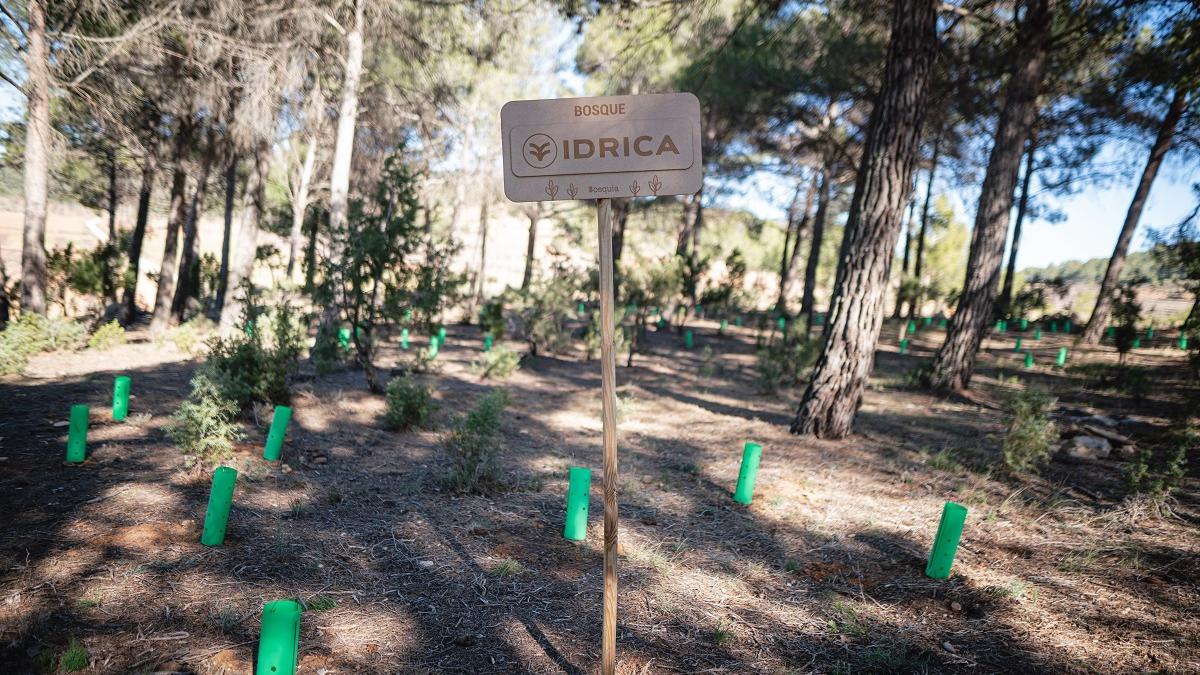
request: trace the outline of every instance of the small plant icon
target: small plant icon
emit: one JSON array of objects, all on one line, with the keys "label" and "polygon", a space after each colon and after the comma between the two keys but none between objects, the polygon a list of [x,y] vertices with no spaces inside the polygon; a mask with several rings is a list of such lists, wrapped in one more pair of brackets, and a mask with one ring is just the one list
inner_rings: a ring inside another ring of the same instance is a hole
[{"label": "small plant icon", "polygon": [[661,180],[658,175],[654,175],[649,182],[648,185],[653,195],[657,195],[662,188],[663,184]]},{"label": "small plant icon", "polygon": [[630,185],[630,189],[633,195],[636,196],[640,193],[641,187],[636,180]]},{"label": "small plant icon", "polygon": [[546,188],[545,189],[546,194],[553,200],[556,196],[559,190],[559,186],[554,183],[553,179],[550,179]]},{"label": "small plant icon", "polygon": [[575,199],[578,194],[578,189],[574,183],[570,183],[568,188],[567,193],[571,199]]}]

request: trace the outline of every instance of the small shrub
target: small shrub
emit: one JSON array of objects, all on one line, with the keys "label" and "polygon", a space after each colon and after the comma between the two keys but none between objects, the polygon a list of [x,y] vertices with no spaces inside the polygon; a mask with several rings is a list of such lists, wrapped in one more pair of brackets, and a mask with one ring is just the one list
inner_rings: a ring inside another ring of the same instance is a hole
[{"label": "small shrub", "polygon": [[505,328],[504,307],[503,297],[496,297],[487,301],[480,309],[478,318],[481,330],[485,335],[489,335],[498,340],[503,336]]},{"label": "small shrub", "polygon": [[311,612],[321,612],[329,610],[337,606],[336,599],[326,596],[317,596],[304,603],[304,610]]},{"label": "small shrub", "polygon": [[448,487],[458,492],[479,492],[498,485],[494,464],[494,460],[499,450],[501,417],[508,402],[507,392],[496,388],[481,398],[472,411],[460,418],[446,440],[445,445],[451,456],[453,465],[447,480]]},{"label": "small shrub", "polygon": [[472,370],[478,374],[481,379],[497,378],[503,379],[508,377],[520,368],[520,354],[504,345],[496,345],[489,351],[483,353],[481,357],[472,364]]},{"label": "small shrub", "polygon": [[783,387],[794,386],[806,378],[808,370],[814,365],[819,354],[819,343],[816,339],[792,342],[773,342],[760,349],[757,354],[756,372],[759,389],[764,393],[773,393]]},{"label": "small shrub", "polygon": [[948,448],[945,448],[930,456],[927,462],[928,466],[935,469],[951,473],[957,473],[963,469],[962,465],[956,460],[953,449]]},{"label": "small shrub", "polygon": [[503,577],[510,577],[518,575],[525,572],[525,568],[518,562],[510,558],[506,558],[501,560],[492,568],[491,573],[496,576]]},{"label": "small shrub", "polygon": [[202,351],[206,339],[216,330],[216,324],[201,314],[176,327],[170,334],[169,338],[179,350],[192,356],[198,355]]},{"label": "small shrub", "polygon": [[[217,339],[212,344],[208,360],[224,397],[234,402],[240,412],[255,402],[286,403],[290,397],[287,378],[294,369],[300,354],[299,330],[293,319],[293,313],[288,304],[284,302],[273,314],[270,326],[273,344],[267,344],[260,330],[239,331],[227,337]],[[252,303],[252,292],[248,294],[243,324],[249,324],[263,312]]]},{"label": "small shrub", "polygon": [[184,454],[193,455],[206,462],[214,463],[227,458],[232,454],[233,443],[241,437],[241,429],[234,421],[239,409],[235,402],[225,397],[211,369],[203,366],[193,377],[191,394],[171,417],[171,421],[166,428],[166,433]]},{"label": "small shrub", "polygon": [[78,349],[87,341],[87,331],[83,324],[62,318],[47,318],[31,313],[23,313],[16,321],[9,323],[5,330],[0,331],[0,376],[20,373],[27,364],[29,359],[40,352],[64,349]]},{"label": "small shrub", "polygon": [[636,410],[636,398],[632,392],[624,396],[616,395],[616,406],[615,415],[618,423],[622,423],[632,418]]},{"label": "small shrub", "polygon": [[1161,442],[1154,446],[1142,448],[1126,468],[1126,478],[1130,490],[1139,494],[1144,494],[1156,500],[1164,499],[1176,488],[1185,476],[1188,450],[1192,448],[1200,447],[1200,427],[1188,420],[1176,420],[1171,425]]},{"label": "small shrub", "polygon": [[1002,458],[1005,465],[1010,471],[1029,471],[1048,460],[1052,452],[1052,446],[1058,439],[1057,427],[1049,418],[1049,413],[1056,400],[1039,390],[1030,388],[1010,394],[1003,402],[1003,408],[1010,417],[1002,449]]},{"label": "small shrub", "polygon": [[67,648],[60,656],[59,661],[59,669],[65,672],[76,672],[81,671],[87,668],[89,664],[89,655],[87,650],[81,643],[76,640],[72,639]]},{"label": "small shrub", "polygon": [[1069,365],[1066,372],[1080,375],[1086,379],[1088,387],[1121,393],[1140,399],[1145,397],[1149,392],[1152,381],[1152,371],[1146,367],[1107,363],[1082,363]]},{"label": "small shrub", "polygon": [[391,380],[387,385],[385,423],[389,429],[403,431],[426,426],[437,408],[437,404],[433,399],[433,389],[428,385],[420,382],[408,375]]},{"label": "small shrub", "polygon": [[88,341],[88,348],[99,351],[106,351],[126,343],[126,334],[124,328],[115,320],[103,325],[94,332]]},{"label": "small shrub", "polygon": [[714,377],[717,372],[717,367],[713,349],[709,346],[705,346],[702,353],[702,362],[699,369],[699,374],[701,378],[708,379]]}]

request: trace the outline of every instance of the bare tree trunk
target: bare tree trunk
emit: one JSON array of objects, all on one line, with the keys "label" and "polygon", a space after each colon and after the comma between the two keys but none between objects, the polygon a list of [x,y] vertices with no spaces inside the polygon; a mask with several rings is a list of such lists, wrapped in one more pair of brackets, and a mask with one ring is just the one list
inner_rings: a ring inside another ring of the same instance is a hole
[{"label": "bare tree trunk", "polygon": [[819,185],[817,189],[817,207],[813,222],[813,228],[808,259],[806,265],[802,295],[801,314],[806,316],[806,331],[810,334],[814,325],[815,303],[815,291],[828,209],[831,187],[829,183],[831,179],[829,168],[825,164],[819,174]]},{"label": "bare tree trunk", "polygon": [[1006,271],[1002,288],[997,304],[996,316],[1007,317],[1011,311],[1016,263],[1019,250],[1023,224],[1027,211],[1036,150],[1036,142],[1035,133],[1031,132],[1028,150],[1026,154],[1026,163],[1016,217],[1014,221],[1012,238]]},{"label": "bare tree trunk", "polygon": [[921,222],[917,242],[917,247],[914,265],[913,277],[917,283],[917,294],[909,309],[910,320],[924,301],[923,267],[925,244],[928,226],[933,184],[939,158],[940,134],[935,138],[929,171],[926,186],[926,192],[922,209]]},{"label": "bare tree trunk", "polygon": [[828,325],[822,340],[822,350],[791,427],[792,433],[840,439],[849,433],[873,365],[875,348],[884,315],[884,298],[906,198],[909,194],[938,44],[936,0],[900,0],[895,3],[892,33],[882,87],[871,115],[841,250],[841,257]]},{"label": "bare tree trunk", "polygon": [[485,195],[480,207],[480,243],[478,263],[475,276],[474,303],[471,309],[472,316],[475,308],[483,303],[484,279],[486,269],[487,244],[489,225],[489,209],[490,201]]},{"label": "bare tree trunk", "polygon": [[191,141],[191,121],[182,119],[176,134],[174,153],[175,165],[173,171],[170,205],[168,215],[165,246],[159,272],[156,299],[150,326],[151,333],[156,334],[160,333],[168,327],[171,319],[171,306],[177,281],[178,261],[178,236],[187,215],[187,205],[185,197],[187,182],[187,155]]},{"label": "bare tree trunk", "polygon": [[1050,40],[1056,0],[1030,0],[1020,31],[1022,35],[1018,47],[1018,62],[1008,82],[977,210],[963,291],[950,324],[947,337],[935,357],[929,382],[936,391],[966,389],[973,374],[977,353],[993,314],[1015,186],[1025,146],[1037,114],[1037,100],[1051,50]]},{"label": "bare tree trunk", "polygon": [[303,232],[303,225],[308,203],[310,183],[315,163],[316,153],[316,137],[310,135],[298,179],[298,184],[292,202],[292,221],[290,235],[290,249],[288,261],[287,273],[289,278],[295,279],[297,262],[301,256],[304,243]]},{"label": "bare tree trunk", "polygon": [[258,233],[264,202],[265,185],[268,177],[270,143],[261,139],[253,154],[254,168],[250,174],[246,190],[246,201],[242,214],[235,251],[236,257],[231,263],[228,283],[233,295],[227,298],[221,312],[219,325],[222,334],[228,334],[237,328],[245,306],[244,292],[239,288],[244,283],[250,283],[257,254]]},{"label": "bare tree trunk", "polygon": [[1177,126],[1187,107],[1187,93],[1178,88],[1174,93],[1170,106],[1160,126],[1142,174],[1129,207],[1113,253],[1111,257],[1091,316],[1080,339],[1083,344],[1096,344],[1103,333],[1111,311],[1113,292],[1119,280],[1133,235],[1139,223],[1142,212],[1164,157],[1171,147]]},{"label": "bare tree trunk", "polygon": [[908,204],[908,217],[904,223],[905,242],[899,279],[892,318],[896,319],[900,318],[904,297],[904,285],[910,266],[911,251],[914,238],[915,197],[910,196]]},{"label": "bare tree trunk", "polygon": [[524,270],[521,287],[522,292],[528,290],[532,279],[536,242],[537,224],[540,219],[542,205],[539,201],[529,213],[529,227]]},{"label": "bare tree trunk", "polygon": [[132,235],[128,254],[129,268],[126,275],[122,298],[124,323],[133,322],[136,315],[136,292],[139,276],[140,261],[149,214],[151,196],[157,173],[157,145],[153,141],[147,144],[141,179],[135,227]]},{"label": "bare tree trunk", "polygon": [[104,265],[102,284],[104,296],[108,304],[115,304],[117,300],[116,292],[117,288],[113,275],[113,264],[117,259],[117,247],[116,214],[118,206],[117,173],[117,161],[115,149],[110,147],[105,150],[108,176],[107,194],[108,200],[108,240],[105,246],[105,254],[102,259]]},{"label": "bare tree trunk", "polygon": [[781,256],[780,283],[779,294],[776,305],[776,311],[785,315],[789,314],[788,297],[790,296],[804,240],[812,215],[812,211],[818,186],[818,178],[815,172],[810,186],[806,193],[802,209],[799,203],[801,185],[798,183],[788,214],[788,227],[785,237],[784,249]]},{"label": "bare tree trunk", "polygon": [[615,198],[611,201],[613,233],[614,293],[618,300],[623,277],[620,261],[624,246],[626,227],[632,204],[632,200],[628,198]]},{"label": "bare tree trunk", "polygon": [[46,314],[46,291],[47,277],[45,239],[48,199],[49,149],[51,129],[50,122],[50,71],[44,0],[30,0],[27,5],[28,20],[26,49],[23,58],[26,71],[26,90],[27,122],[24,164],[25,214],[23,234],[21,288],[21,311],[42,315]]},{"label": "bare tree trunk", "polygon": [[198,172],[195,189],[184,228],[184,239],[178,282],[172,302],[171,312],[175,321],[183,321],[188,298],[198,298],[200,291],[200,262],[198,232],[198,221],[202,214],[212,165],[216,158],[216,144],[215,135],[211,128],[207,132],[206,148]]},{"label": "bare tree trunk", "polygon": [[683,215],[680,230],[677,239],[676,256],[686,257],[690,248],[693,237],[693,231],[697,226],[697,222],[700,216],[700,202],[701,192],[683,197]]},{"label": "bare tree trunk", "polygon": [[239,158],[236,150],[231,141],[228,146],[229,156],[224,178],[225,193],[224,198],[223,220],[224,224],[220,260],[214,304],[209,311],[210,318],[217,319],[221,316],[227,295],[230,263],[230,251],[233,216],[236,202],[237,182],[237,173]]},{"label": "bare tree trunk", "polygon": [[[329,234],[329,259],[335,263],[340,259],[338,238],[344,235],[348,220],[348,200],[358,103],[358,96],[363,69],[364,42],[363,38],[364,16],[366,0],[354,0],[354,23],[346,35],[346,53],[342,94],[335,136],[335,144],[330,177]],[[339,292],[323,311],[318,332],[318,339],[335,333],[341,299]]]}]

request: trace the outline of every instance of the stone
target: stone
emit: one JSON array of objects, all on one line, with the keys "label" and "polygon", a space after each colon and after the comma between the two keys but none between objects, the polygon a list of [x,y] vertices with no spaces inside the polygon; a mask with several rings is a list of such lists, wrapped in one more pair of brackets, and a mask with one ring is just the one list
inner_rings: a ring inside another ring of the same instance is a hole
[{"label": "stone", "polygon": [[1107,439],[1096,436],[1080,435],[1063,442],[1060,446],[1060,452],[1068,458],[1077,460],[1090,461],[1107,458],[1112,453],[1112,447]]}]

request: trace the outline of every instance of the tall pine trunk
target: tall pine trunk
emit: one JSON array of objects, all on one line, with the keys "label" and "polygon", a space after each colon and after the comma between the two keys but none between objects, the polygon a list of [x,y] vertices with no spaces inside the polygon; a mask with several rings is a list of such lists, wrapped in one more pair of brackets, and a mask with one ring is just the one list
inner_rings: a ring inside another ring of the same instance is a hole
[{"label": "tall pine trunk", "polygon": [[1181,89],[1177,89],[1150,149],[1150,153],[1129,207],[1113,253],[1111,257],[1091,316],[1080,339],[1083,344],[1096,344],[1103,333],[1111,311],[1113,294],[1120,277],[1132,238],[1164,157],[1172,145],[1177,126],[1187,107],[1187,94]]},{"label": "tall pine trunk", "polygon": [[873,366],[875,348],[884,315],[884,299],[904,208],[909,195],[938,44],[936,0],[898,0],[895,4],[887,63],[881,89],[871,114],[842,246],[836,283],[820,355],[791,427],[792,433],[839,439],[849,434]]},{"label": "tall pine trunk", "polygon": [[46,313],[46,295],[47,273],[45,238],[48,201],[49,149],[51,129],[50,120],[50,70],[44,0],[29,0],[27,7],[28,18],[26,47],[23,57],[26,73],[25,89],[27,112],[27,122],[24,165],[25,214],[23,231],[21,289],[21,311],[43,315]]},{"label": "tall pine trunk", "polygon": [[171,313],[175,321],[183,321],[188,299],[200,297],[200,261],[198,231],[199,222],[206,197],[211,167],[216,158],[216,142],[211,127],[207,133],[206,148],[200,164],[197,176],[195,190],[187,213],[178,282],[172,303]]},{"label": "tall pine trunk", "polygon": [[819,174],[819,185],[817,189],[817,207],[813,222],[809,256],[807,260],[802,295],[801,314],[806,317],[806,332],[811,334],[815,321],[815,292],[825,229],[831,192],[831,176],[828,166],[824,165]]},{"label": "tall pine trunk", "polygon": [[178,243],[179,235],[187,215],[186,189],[187,185],[187,157],[191,141],[191,122],[185,119],[180,121],[174,145],[174,165],[164,250],[158,276],[157,292],[150,327],[151,332],[155,334],[163,332],[169,325],[171,316],[171,307],[178,278]]},{"label": "tall pine trunk", "polygon": [[[354,0],[354,23],[346,35],[346,54],[340,106],[335,135],[335,144],[330,177],[329,236],[327,259],[335,266],[340,260],[341,243],[339,238],[345,236],[348,220],[349,190],[358,104],[358,97],[363,68],[364,41],[363,37],[365,0]],[[318,341],[326,341],[336,334],[336,325],[339,319],[339,307],[342,300],[340,292],[335,290],[335,294],[323,311],[318,331]]]},{"label": "tall pine trunk", "polygon": [[229,272],[227,296],[220,316],[219,326],[222,334],[228,334],[239,328],[245,305],[245,290],[242,285],[251,283],[257,252],[257,240],[264,203],[264,194],[269,168],[270,143],[260,139],[252,155],[253,163],[246,189],[246,198]]},{"label": "tall pine trunk", "polygon": [[701,191],[683,198],[683,210],[680,230],[677,238],[676,255],[680,257],[686,257],[691,247],[694,236],[694,232],[697,227],[700,217]]},{"label": "tall pine trunk", "polygon": [[785,315],[789,314],[788,300],[790,296],[805,237],[812,214],[812,210],[818,186],[818,179],[815,172],[810,186],[806,193],[802,207],[799,201],[802,186],[798,183],[788,215],[788,228],[785,235],[785,243],[781,258],[779,294],[776,305],[776,311]]},{"label": "tall pine trunk", "polygon": [[232,141],[227,144],[228,161],[224,174],[224,185],[223,232],[215,298],[212,306],[209,311],[209,317],[215,320],[220,318],[227,295],[230,263],[230,253],[233,219],[236,202],[239,157]]},{"label": "tall pine trunk", "polygon": [[914,231],[915,197],[911,197],[908,203],[908,217],[905,221],[904,229],[905,239],[902,261],[902,267],[900,271],[894,309],[892,318],[897,319],[901,316],[901,312],[904,300],[904,285],[909,273],[910,265],[910,260],[912,256],[912,247],[914,240]]},{"label": "tall pine trunk", "polygon": [[136,319],[136,292],[139,278],[140,262],[149,215],[151,197],[157,174],[157,143],[152,140],[147,146],[142,171],[135,225],[131,238],[128,254],[129,268],[126,274],[122,298],[123,312],[123,320],[127,325]]},{"label": "tall pine trunk", "polygon": [[1011,311],[1015,277],[1016,265],[1024,220],[1027,214],[1036,148],[1035,134],[1031,133],[1028,152],[1026,154],[1026,163],[1017,210],[1004,280],[997,306],[997,316],[1007,317]]},{"label": "tall pine trunk", "polygon": [[923,203],[919,233],[917,239],[917,248],[914,262],[913,277],[918,285],[915,298],[909,309],[909,319],[913,318],[918,310],[924,302],[923,262],[929,219],[933,184],[939,158],[940,142],[940,134],[934,141],[932,156],[926,183],[926,192]]},{"label": "tall pine trunk", "polygon": [[535,260],[535,255],[537,228],[537,224],[541,217],[541,212],[542,204],[539,202],[534,205],[532,210],[528,212],[529,222],[524,272],[522,277],[521,290],[524,291],[528,290],[532,280],[532,276]]},{"label": "tall pine trunk", "polygon": [[475,272],[474,299],[470,312],[472,316],[476,307],[483,303],[484,283],[486,268],[487,246],[489,223],[489,209],[490,201],[485,194],[481,203],[479,220],[480,242],[478,264]]},{"label": "tall pine trunk", "polygon": [[1055,0],[1031,0],[1026,6],[1017,53],[1017,62],[1008,82],[977,210],[963,289],[944,342],[934,359],[929,384],[936,390],[958,390],[968,387],[973,373],[979,348],[991,321],[999,284],[999,274],[1008,233],[1009,217],[1022,156],[1037,114],[1037,100],[1051,50],[1051,36]]},{"label": "tall pine trunk", "polygon": [[287,272],[289,278],[295,279],[297,263],[301,259],[304,243],[303,230],[304,220],[308,204],[310,183],[315,163],[316,153],[316,140],[315,135],[309,137],[298,179],[298,183],[292,201],[292,219],[290,235],[290,245]]}]

